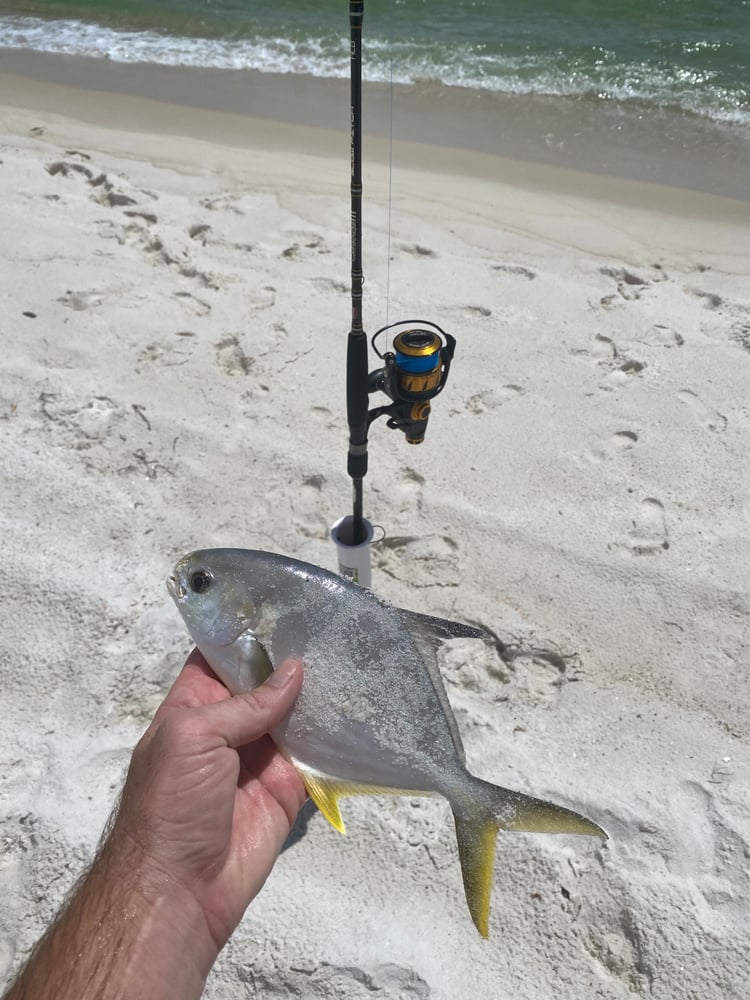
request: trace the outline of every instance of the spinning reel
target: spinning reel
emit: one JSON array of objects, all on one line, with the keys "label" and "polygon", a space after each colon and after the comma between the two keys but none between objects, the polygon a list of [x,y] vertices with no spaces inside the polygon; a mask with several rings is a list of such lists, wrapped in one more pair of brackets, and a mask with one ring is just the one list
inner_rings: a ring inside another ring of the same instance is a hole
[{"label": "spinning reel", "polygon": [[[432,322],[420,320],[409,320],[384,326],[373,335],[371,342],[373,348],[384,363],[383,367],[371,372],[368,377],[368,392],[382,391],[392,400],[391,404],[370,409],[367,416],[368,427],[379,416],[388,415],[388,428],[401,430],[409,444],[420,444],[424,439],[431,408],[430,401],[440,393],[446,384],[456,344],[456,339]],[[382,354],[375,343],[380,334],[398,327],[410,327],[395,335],[392,350]]]}]

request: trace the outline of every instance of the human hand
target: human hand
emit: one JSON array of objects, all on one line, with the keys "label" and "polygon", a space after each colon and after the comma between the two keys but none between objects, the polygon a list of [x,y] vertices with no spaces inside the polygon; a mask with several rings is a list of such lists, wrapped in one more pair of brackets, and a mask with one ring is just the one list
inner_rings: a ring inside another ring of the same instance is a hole
[{"label": "human hand", "polygon": [[283,662],[268,681],[253,692],[232,697],[211,672],[201,654],[194,650],[135,750],[117,812],[99,852],[5,996],[5,1000],[77,1000],[105,996],[131,1000],[198,1000],[216,957],[268,875],[306,795],[295,768],[278,753],[267,732],[290,711],[303,683],[300,661]]},{"label": "human hand", "polygon": [[135,750],[117,814],[105,850],[116,851],[121,843],[131,858],[137,858],[138,875],[153,892],[184,894],[199,905],[218,954],[267,878],[307,793],[296,770],[277,750],[267,733],[290,711],[302,685],[301,662],[286,660],[259,689],[233,697],[214,675],[199,652],[194,650]]}]

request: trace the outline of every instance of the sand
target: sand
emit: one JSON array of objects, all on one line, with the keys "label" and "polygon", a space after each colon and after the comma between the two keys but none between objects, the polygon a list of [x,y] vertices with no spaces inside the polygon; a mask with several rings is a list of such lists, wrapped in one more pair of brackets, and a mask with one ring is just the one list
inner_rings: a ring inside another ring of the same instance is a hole
[{"label": "sand", "polygon": [[[460,150],[396,143],[389,239],[388,178],[382,146],[372,139],[365,167],[365,319],[368,330],[404,317],[436,321],[459,341],[449,386],[435,403],[425,444],[412,448],[382,424],[372,429],[364,511],[386,534],[373,550],[373,588],[394,604],[487,626],[497,643],[458,641],[445,648],[441,664],[472,770],[491,781],[569,805],[604,825],[611,840],[507,834],[498,843],[490,941],[479,939],[465,908],[451,818],[445,802],[401,798],[346,801],[347,838],[307,807],[288,848],[211,975],[205,997],[562,998],[740,998],[750,982],[750,844],[748,642],[750,410],[750,210],[743,200]],[[336,568],[328,527],[349,510],[343,377],[349,317],[348,166],[346,132],[164,103],[150,97],[2,76],[0,385],[3,651],[0,741],[0,981],[23,959],[94,850],[133,748],[190,647],[163,583],[177,557],[196,547],[227,545],[267,548]]]}]

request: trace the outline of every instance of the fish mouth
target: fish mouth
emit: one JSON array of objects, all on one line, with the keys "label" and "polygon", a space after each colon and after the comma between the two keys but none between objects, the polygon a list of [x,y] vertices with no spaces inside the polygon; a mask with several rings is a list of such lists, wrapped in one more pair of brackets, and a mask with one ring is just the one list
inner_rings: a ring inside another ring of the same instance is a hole
[{"label": "fish mouth", "polygon": [[187,590],[182,574],[176,571],[169,576],[166,582],[167,589],[175,601],[180,601],[186,596]]}]

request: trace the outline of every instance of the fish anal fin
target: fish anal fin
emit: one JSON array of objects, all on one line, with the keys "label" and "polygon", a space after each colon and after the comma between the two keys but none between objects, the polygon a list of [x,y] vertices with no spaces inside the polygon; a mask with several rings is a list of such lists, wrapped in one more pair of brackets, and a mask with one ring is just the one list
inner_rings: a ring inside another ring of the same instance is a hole
[{"label": "fish anal fin", "polygon": [[339,799],[348,796],[384,796],[388,795],[423,796],[434,794],[423,790],[403,789],[360,783],[323,774],[296,761],[294,763],[301,776],[309,796],[326,819],[339,832],[345,835],[346,831],[339,807]]},{"label": "fish anal fin", "polygon": [[312,771],[299,769],[304,784],[308,794],[322,814],[335,829],[342,834],[347,834],[338,803],[339,798],[346,794],[344,790],[340,788],[338,783]]}]

